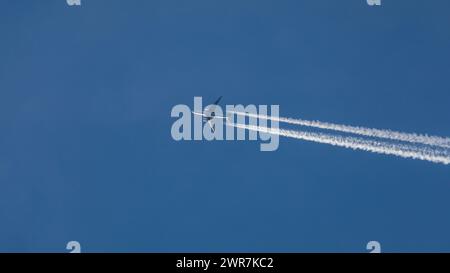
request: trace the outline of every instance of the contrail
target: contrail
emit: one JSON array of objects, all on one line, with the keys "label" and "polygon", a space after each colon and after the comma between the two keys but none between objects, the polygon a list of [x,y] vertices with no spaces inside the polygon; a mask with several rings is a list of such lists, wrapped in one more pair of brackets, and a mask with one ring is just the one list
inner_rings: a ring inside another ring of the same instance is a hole
[{"label": "contrail", "polygon": [[409,133],[405,133],[396,131],[379,129],[361,127],[357,126],[351,126],[318,121],[313,121],[298,119],[279,117],[273,117],[265,115],[234,111],[228,111],[237,115],[246,116],[281,122],[298,125],[323,129],[331,130],[348,133],[351,133],[365,136],[382,138],[407,142],[424,144],[446,148],[450,148],[450,138],[436,136],[432,136]]},{"label": "contrail", "polygon": [[450,164],[450,156],[447,151],[430,149],[426,147],[419,147],[411,145],[406,145],[398,143],[393,143],[383,142],[353,137],[310,132],[279,129],[250,125],[231,123],[226,123],[229,125],[238,128],[246,129],[259,132],[272,134],[325,144],[366,151],[383,154],[401,156],[399,157],[424,160],[436,163]]}]

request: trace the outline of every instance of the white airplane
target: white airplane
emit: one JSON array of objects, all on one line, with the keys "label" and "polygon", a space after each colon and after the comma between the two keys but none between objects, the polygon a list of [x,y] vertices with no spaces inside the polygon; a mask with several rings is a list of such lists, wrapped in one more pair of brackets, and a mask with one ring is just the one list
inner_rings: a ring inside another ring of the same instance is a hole
[{"label": "white airplane", "polygon": [[213,104],[209,105],[204,109],[203,113],[196,112],[192,111],[192,112],[194,115],[198,115],[203,117],[203,121],[206,121],[211,128],[214,133],[215,130],[215,125],[212,120],[216,118],[228,120],[228,117],[218,116],[215,114],[215,109],[217,106],[222,97],[221,95]]}]

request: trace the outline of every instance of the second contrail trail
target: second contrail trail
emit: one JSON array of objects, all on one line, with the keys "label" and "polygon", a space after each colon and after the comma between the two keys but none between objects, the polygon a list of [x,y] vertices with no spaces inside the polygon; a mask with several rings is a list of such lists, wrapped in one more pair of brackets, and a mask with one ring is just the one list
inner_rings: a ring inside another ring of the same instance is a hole
[{"label": "second contrail trail", "polygon": [[347,136],[333,135],[321,133],[279,129],[251,125],[231,123],[226,123],[229,125],[238,128],[261,132],[310,141],[359,150],[369,151],[371,152],[383,154],[399,156],[405,158],[409,158],[429,161],[435,163],[450,164],[450,156],[446,150],[438,150],[425,147],[420,147],[412,145],[408,145],[397,143],[382,142],[373,140]]},{"label": "second contrail trail", "polygon": [[238,115],[270,120],[309,127],[336,131],[361,135],[365,136],[382,138],[407,142],[424,144],[446,148],[450,148],[450,138],[435,136],[431,136],[411,133],[407,133],[389,130],[369,128],[324,122],[318,121],[314,121],[281,117],[275,117],[244,112],[234,111],[228,111],[231,113]]}]

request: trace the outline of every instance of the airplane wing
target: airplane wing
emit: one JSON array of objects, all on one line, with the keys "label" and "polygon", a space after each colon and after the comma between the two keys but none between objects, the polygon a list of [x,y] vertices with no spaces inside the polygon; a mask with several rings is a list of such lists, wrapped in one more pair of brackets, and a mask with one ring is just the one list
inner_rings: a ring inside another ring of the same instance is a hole
[{"label": "airplane wing", "polygon": [[215,132],[215,124],[211,121],[213,120],[209,120],[208,123],[208,124],[211,128],[213,133]]},{"label": "airplane wing", "polygon": [[193,114],[196,115],[202,116],[204,121],[207,121],[208,124],[212,130],[213,134],[215,131],[215,124],[213,120],[215,118],[225,119],[228,120],[228,117],[219,116],[215,116],[214,110],[220,101],[222,97],[221,95],[214,103],[208,106],[204,109],[203,113],[196,112],[192,111]]},{"label": "airplane wing", "polygon": [[216,101],[217,102],[214,102],[215,106],[216,104],[217,106],[220,101],[222,97],[221,95]]},{"label": "airplane wing", "polygon": [[217,105],[213,104],[211,105],[207,105],[209,106],[205,107],[204,112],[206,116],[208,116],[215,110],[216,106]]},{"label": "airplane wing", "polygon": [[205,114],[208,115],[213,112],[220,101],[222,97],[221,95],[214,103],[206,107],[204,111]]}]

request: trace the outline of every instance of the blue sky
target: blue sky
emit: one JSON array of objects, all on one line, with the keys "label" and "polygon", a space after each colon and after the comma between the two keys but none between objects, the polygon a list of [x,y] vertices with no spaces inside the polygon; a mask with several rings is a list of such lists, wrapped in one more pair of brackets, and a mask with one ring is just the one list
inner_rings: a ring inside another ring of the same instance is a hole
[{"label": "blue sky", "polygon": [[363,1],[310,0],[302,1],[230,0],[152,1],[82,0],[82,7],[69,7],[64,0],[32,1],[1,0],[0,20],[0,251],[35,252],[64,252],[67,241],[78,240],[84,252],[336,252],[364,252],[367,241],[378,240],[385,252],[450,251],[449,218],[450,166],[357,151],[290,139],[280,139],[280,148],[275,152],[260,152],[258,142],[200,142],[174,141],[170,135],[172,107],[177,104],[192,105],[194,96],[202,96],[206,103],[224,94],[224,104],[280,104],[280,115],[285,116],[445,136],[450,136],[450,50],[450,2],[442,0],[382,1],[382,7],[370,7]]}]

